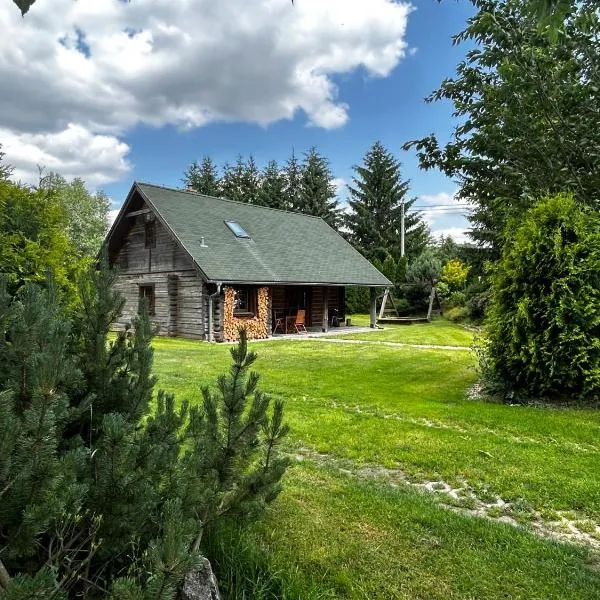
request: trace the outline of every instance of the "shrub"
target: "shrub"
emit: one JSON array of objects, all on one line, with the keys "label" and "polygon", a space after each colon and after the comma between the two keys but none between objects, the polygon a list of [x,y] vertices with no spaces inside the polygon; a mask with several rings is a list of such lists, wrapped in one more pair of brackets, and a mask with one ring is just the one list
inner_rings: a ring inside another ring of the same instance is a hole
[{"label": "shrub", "polygon": [[[455,307],[459,306],[464,307],[466,303],[467,297],[464,291],[455,291],[448,296],[447,303],[450,306]],[[469,311],[464,311],[467,313]]]},{"label": "shrub", "polygon": [[486,278],[479,277],[477,281],[474,281],[467,286],[465,290],[465,300],[464,304],[467,310],[469,319],[476,322],[482,322],[489,305],[491,292],[490,291],[490,285]]},{"label": "shrub", "polygon": [[441,270],[441,263],[435,252],[431,249],[425,249],[415,260],[408,264],[406,271],[406,279],[409,284],[418,284],[426,286],[430,289],[433,281],[439,278]]},{"label": "shrub", "polygon": [[257,357],[247,349],[245,331],[231,353],[233,361],[229,373],[218,378],[217,390],[203,389],[203,404],[198,408],[161,391],[152,404],[155,380],[152,374],[152,331],[145,308],[133,323],[133,327],[109,340],[109,326],[124,304],[112,287],[114,273],[104,270],[91,272],[81,285],[79,313],[71,319],[49,284],[46,288],[26,283],[14,297],[0,284],[0,596],[12,598],[53,597],[95,597],[113,588],[113,598],[174,598],[179,582],[188,570],[199,563],[203,531],[226,516],[255,516],[277,496],[288,460],[276,450],[286,432],[281,402],[273,404],[258,388],[259,375],[248,372]]},{"label": "shrub", "polygon": [[369,288],[361,287],[348,287],[346,290],[346,313],[350,315],[354,314],[369,313],[370,309],[370,293]]},{"label": "shrub", "polygon": [[455,322],[460,322],[465,320],[469,317],[468,310],[463,306],[454,306],[444,312],[445,317],[449,320]]},{"label": "shrub", "polygon": [[470,266],[464,265],[459,259],[455,258],[448,261],[443,267],[441,271],[441,280],[447,284],[452,291],[464,289],[470,269]]},{"label": "shrub", "polygon": [[439,299],[446,300],[449,298],[450,294],[450,289],[447,283],[441,281],[437,283],[436,288]]},{"label": "shrub", "polygon": [[592,397],[600,392],[600,258],[600,215],[581,207],[567,194],[542,199],[518,221],[512,221],[508,227],[502,255],[491,276],[492,290],[491,304],[488,312],[487,339],[484,346],[484,362],[491,377],[501,385],[509,397],[540,396],[548,398],[575,397]]}]

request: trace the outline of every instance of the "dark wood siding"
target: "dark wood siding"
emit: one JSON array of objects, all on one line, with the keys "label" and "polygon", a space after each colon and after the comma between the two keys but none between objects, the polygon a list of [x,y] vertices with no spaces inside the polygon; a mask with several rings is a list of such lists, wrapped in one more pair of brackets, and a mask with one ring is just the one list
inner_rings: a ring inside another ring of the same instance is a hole
[{"label": "dark wood siding", "polygon": [[331,317],[333,308],[339,311],[343,310],[342,301],[342,296],[344,292],[344,288],[340,287],[313,287],[312,306],[312,312],[311,325],[316,326],[321,325],[323,320],[324,296],[327,292],[328,302],[328,306],[329,320]]},{"label": "dark wood siding", "polygon": [[131,217],[133,221],[114,262],[121,270],[115,287],[125,296],[126,303],[123,314],[115,325],[117,329],[123,328],[137,314],[139,299],[139,286],[154,285],[154,315],[151,319],[159,325],[159,335],[175,335],[193,338],[204,338],[206,333],[203,307],[204,303],[203,282],[188,256],[159,221],[155,221],[155,246],[146,248],[146,225],[148,216],[144,214]]}]

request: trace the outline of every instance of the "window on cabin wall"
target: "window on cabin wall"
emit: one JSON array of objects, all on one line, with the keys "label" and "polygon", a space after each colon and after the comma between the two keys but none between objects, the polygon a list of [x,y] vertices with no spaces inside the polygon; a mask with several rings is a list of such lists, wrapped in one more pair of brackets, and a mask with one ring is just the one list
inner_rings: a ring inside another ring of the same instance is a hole
[{"label": "window on cabin wall", "polygon": [[145,248],[156,248],[156,228],[155,221],[153,220],[145,223]]},{"label": "window on cabin wall", "polygon": [[138,312],[142,311],[141,310],[143,298],[147,300],[148,308],[148,313],[151,317],[155,315],[155,290],[154,285],[139,285],[139,293]]},{"label": "window on cabin wall", "polygon": [[257,294],[257,289],[250,287],[234,287],[235,295],[234,306],[233,310],[234,316],[253,316],[257,314],[257,307],[258,303]]}]

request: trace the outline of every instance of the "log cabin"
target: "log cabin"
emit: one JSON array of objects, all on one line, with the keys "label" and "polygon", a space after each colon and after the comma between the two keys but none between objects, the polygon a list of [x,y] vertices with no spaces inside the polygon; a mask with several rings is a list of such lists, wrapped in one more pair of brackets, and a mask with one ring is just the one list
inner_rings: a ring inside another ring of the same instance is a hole
[{"label": "log cabin", "polygon": [[119,271],[116,286],[125,298],[124,311],[113,327],[121,330],[138,312],[141,298],[147,298],[150,314],[159,327],[159,334],[217,341],[235,341],[240,327],[245,327],[250,339],[270,337],[274,331],[295,330],[295,316],[303,313],[306,327],[326,331],[333,322],[345,319],[345,291],[348,286],[365,286],[371,288],[371,326],[375,327],[375,307],[376,289],[391,285],[390,281],[321,218],[208,196],[188,191],[135,182],[106,238],[109,260]]}]

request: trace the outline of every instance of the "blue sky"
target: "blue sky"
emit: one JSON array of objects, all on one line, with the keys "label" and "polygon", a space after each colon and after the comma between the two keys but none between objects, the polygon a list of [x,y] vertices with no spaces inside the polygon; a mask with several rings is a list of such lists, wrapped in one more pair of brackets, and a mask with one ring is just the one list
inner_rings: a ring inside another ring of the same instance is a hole
[{"label": "blue sky", "polygon": [[[239,0],[221,0],[217,8],[207,0],[151,0],[123,3],[108,0],[101,10],[92,0],[38,0],[25,19],[15,18],[9,2],[0,7],[0,27],[14,31],[15,39],[5,39],[6,51],[15,43],[20,54],[0,62],[0,76],[16,78],[16,89],[0,95],[5,121],[0,121],[0,140],[20,179],[31,177],[33,162],[72,176],[80,176],[108,193],[118,208],[134,179],[179,187],[185,167],[206,153],[219,164],[252,153],[260,167],[272,157],[283,162],[293,148],[300,154],[313,146],[329,158],[335,177],[349,182],[352,169],[374,140],[380,140],[402,160],[404,177],[411,179],[411,194],[421,197],[420,204],[451,204],[456,184],[438,172],[421,172],[414,153],[401,151],[403,142],[434,132],[446,142],[456,124],[449,103],[426,104],[423,99],[445,78],[453,75],[457,63],[465,56],[465,46],[452,46],[451,36],[461,30],[474,8],[465,0],[418,0],[408,6],[388,0],[297,0],[294,8],[285,0],[257,0],[253,10]],[[39,78],[40,66],[35,61],[47,62],[49,88],[38,106],[28,107],[32,77]],[[432,230],[451,232],[459,239],[467,223],[460,215],[436,215]],[[58,1],[66,10],[49,11]]]}]

